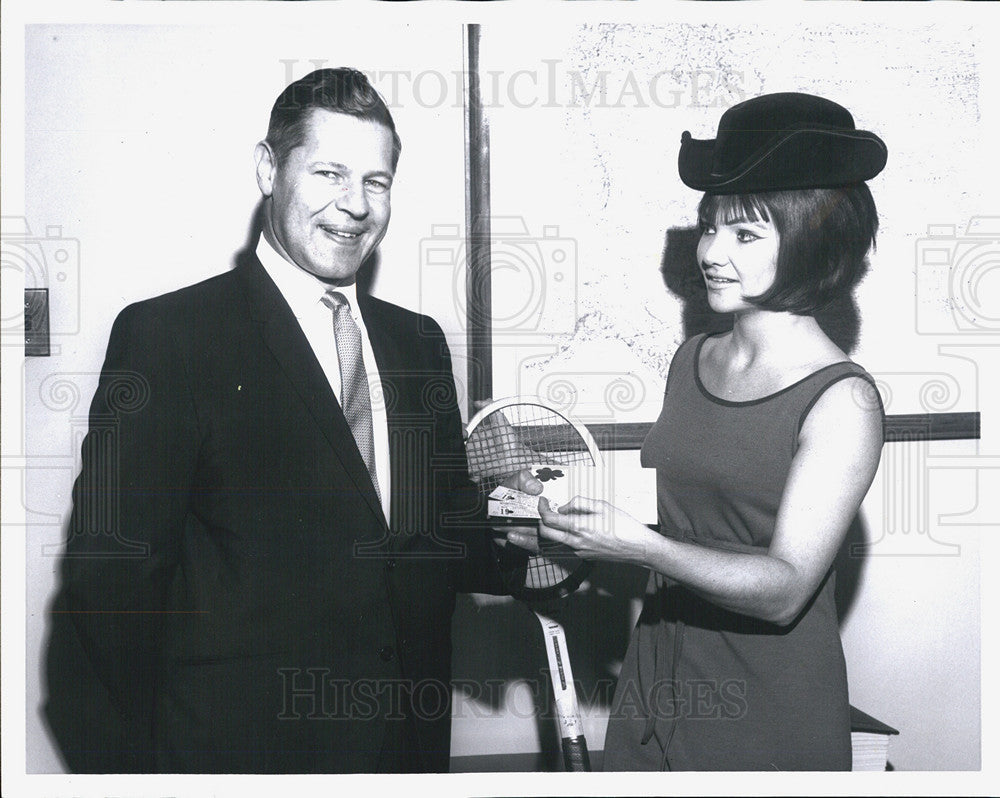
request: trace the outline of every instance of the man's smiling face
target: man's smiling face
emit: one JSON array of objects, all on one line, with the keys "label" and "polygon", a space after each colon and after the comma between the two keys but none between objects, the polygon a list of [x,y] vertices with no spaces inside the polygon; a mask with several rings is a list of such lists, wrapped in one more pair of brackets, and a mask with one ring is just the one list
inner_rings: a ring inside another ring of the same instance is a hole
[{"label": "man's smiling face", "polygon": [[273,154],[265,145],[258,145],[258,183],[264,196],[270,199],[266,207],[266,231],[279,252],[300,268],[327,282],[345,284],[353,282],[356,272],[376,248],[386,232],[390,217],[390,196],[393,177],[393,141],[391,131],[382,124],[320,109],[313,109],[306,121],[302,144],[291,150],[283,162],[275,164]]}]

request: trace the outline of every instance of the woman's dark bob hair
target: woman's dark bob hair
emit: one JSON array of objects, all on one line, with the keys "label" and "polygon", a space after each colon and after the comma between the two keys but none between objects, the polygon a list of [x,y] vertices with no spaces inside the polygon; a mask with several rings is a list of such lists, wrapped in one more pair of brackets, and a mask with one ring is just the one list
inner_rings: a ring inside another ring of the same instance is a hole
[{"label": "woman's dark bob hair", "polygon": [[740,221],[765,221],[775,225],[779,238],[775,282],[762,294],[744,298],[761,309],[804,315],[810,315],[839,299],[849,296],[868,269],[867,254],[874,247],[878,224],[877,209],[866,183],[856,183],[844,187],[794,190],[739,194],[705,194],[698,207],[699,221],[703,224],[730,224]]}]

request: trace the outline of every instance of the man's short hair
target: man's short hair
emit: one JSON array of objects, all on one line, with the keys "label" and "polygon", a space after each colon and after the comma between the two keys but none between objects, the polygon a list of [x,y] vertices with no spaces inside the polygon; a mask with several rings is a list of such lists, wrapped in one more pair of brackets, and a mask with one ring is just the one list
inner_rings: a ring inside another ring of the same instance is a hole
[{"label": "man's short hair", "polygon": [[314,108],[352,116],[359,119],[382,124],[391,132],[393,141],[392,166],[395,171],[402,145],[389,110],[382,98],[362,72],[348,67],[319,69],[288,85],[277,98],[271,112],[266,141],[273,151],[278,164],[282,164],[291,151],[304,142],[305,124]]},{"label": "man's short hair", "polygon": [[809,315],[849,295],[867,272],[869,251],[874,247],[878,224],[878,216],[873,197],[865,182],[843,187],[725,195],[704,194],[699,206],[699,220],[703,223],[713,224],[763,220],[773,224],[779,236],[775,281],[767,290],[746,300],[763,309]]}]

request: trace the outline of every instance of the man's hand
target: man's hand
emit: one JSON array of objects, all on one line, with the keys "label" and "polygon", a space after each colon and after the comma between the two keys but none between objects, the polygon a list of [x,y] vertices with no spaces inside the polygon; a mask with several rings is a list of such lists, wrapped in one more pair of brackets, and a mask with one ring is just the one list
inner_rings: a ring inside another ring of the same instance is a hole
[{"label": "man's hand", "polygon": [[[505,542],[514,543],[535,553],[538,553],[537,539],[538,533],[537,526],[512,527],[492,527],[497,538],[506,538]],[[538,479],[534,477],[529,469],[523,469],[507,476],[500,484],[505,487],[521,491],[533,495],[538,495],[542,493],[543,485]],[[513,536],[525,541],[534,540],[534,544],[517,543]]]},{"label": "man's hand", "polygon": [[534,477],[530,469],[522,469],[514,473],[507,475],[499,484],[505,487],[513,489],[533,495],[538,495],[542,493],[543,489],[543,485],[541,481]]},{"label": "man's hand", "polygon": [[537,525],[533,527],[509,527],[505,528],[506,542],[510,544],[526,550],[534,554],[540,553],[539,536],[539,528]]}]

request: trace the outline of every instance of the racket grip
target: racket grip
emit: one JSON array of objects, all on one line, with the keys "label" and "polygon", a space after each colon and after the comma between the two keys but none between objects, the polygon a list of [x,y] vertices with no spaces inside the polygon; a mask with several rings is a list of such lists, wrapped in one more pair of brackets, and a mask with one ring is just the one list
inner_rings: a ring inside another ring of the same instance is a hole
[{"label": "racket grip", "polygon": [[562,746],[564,762],[567,772],[590,772],[591,768],[588,750],[585,737],[581,735],[576,737],[568,738],[562,738]]}]

